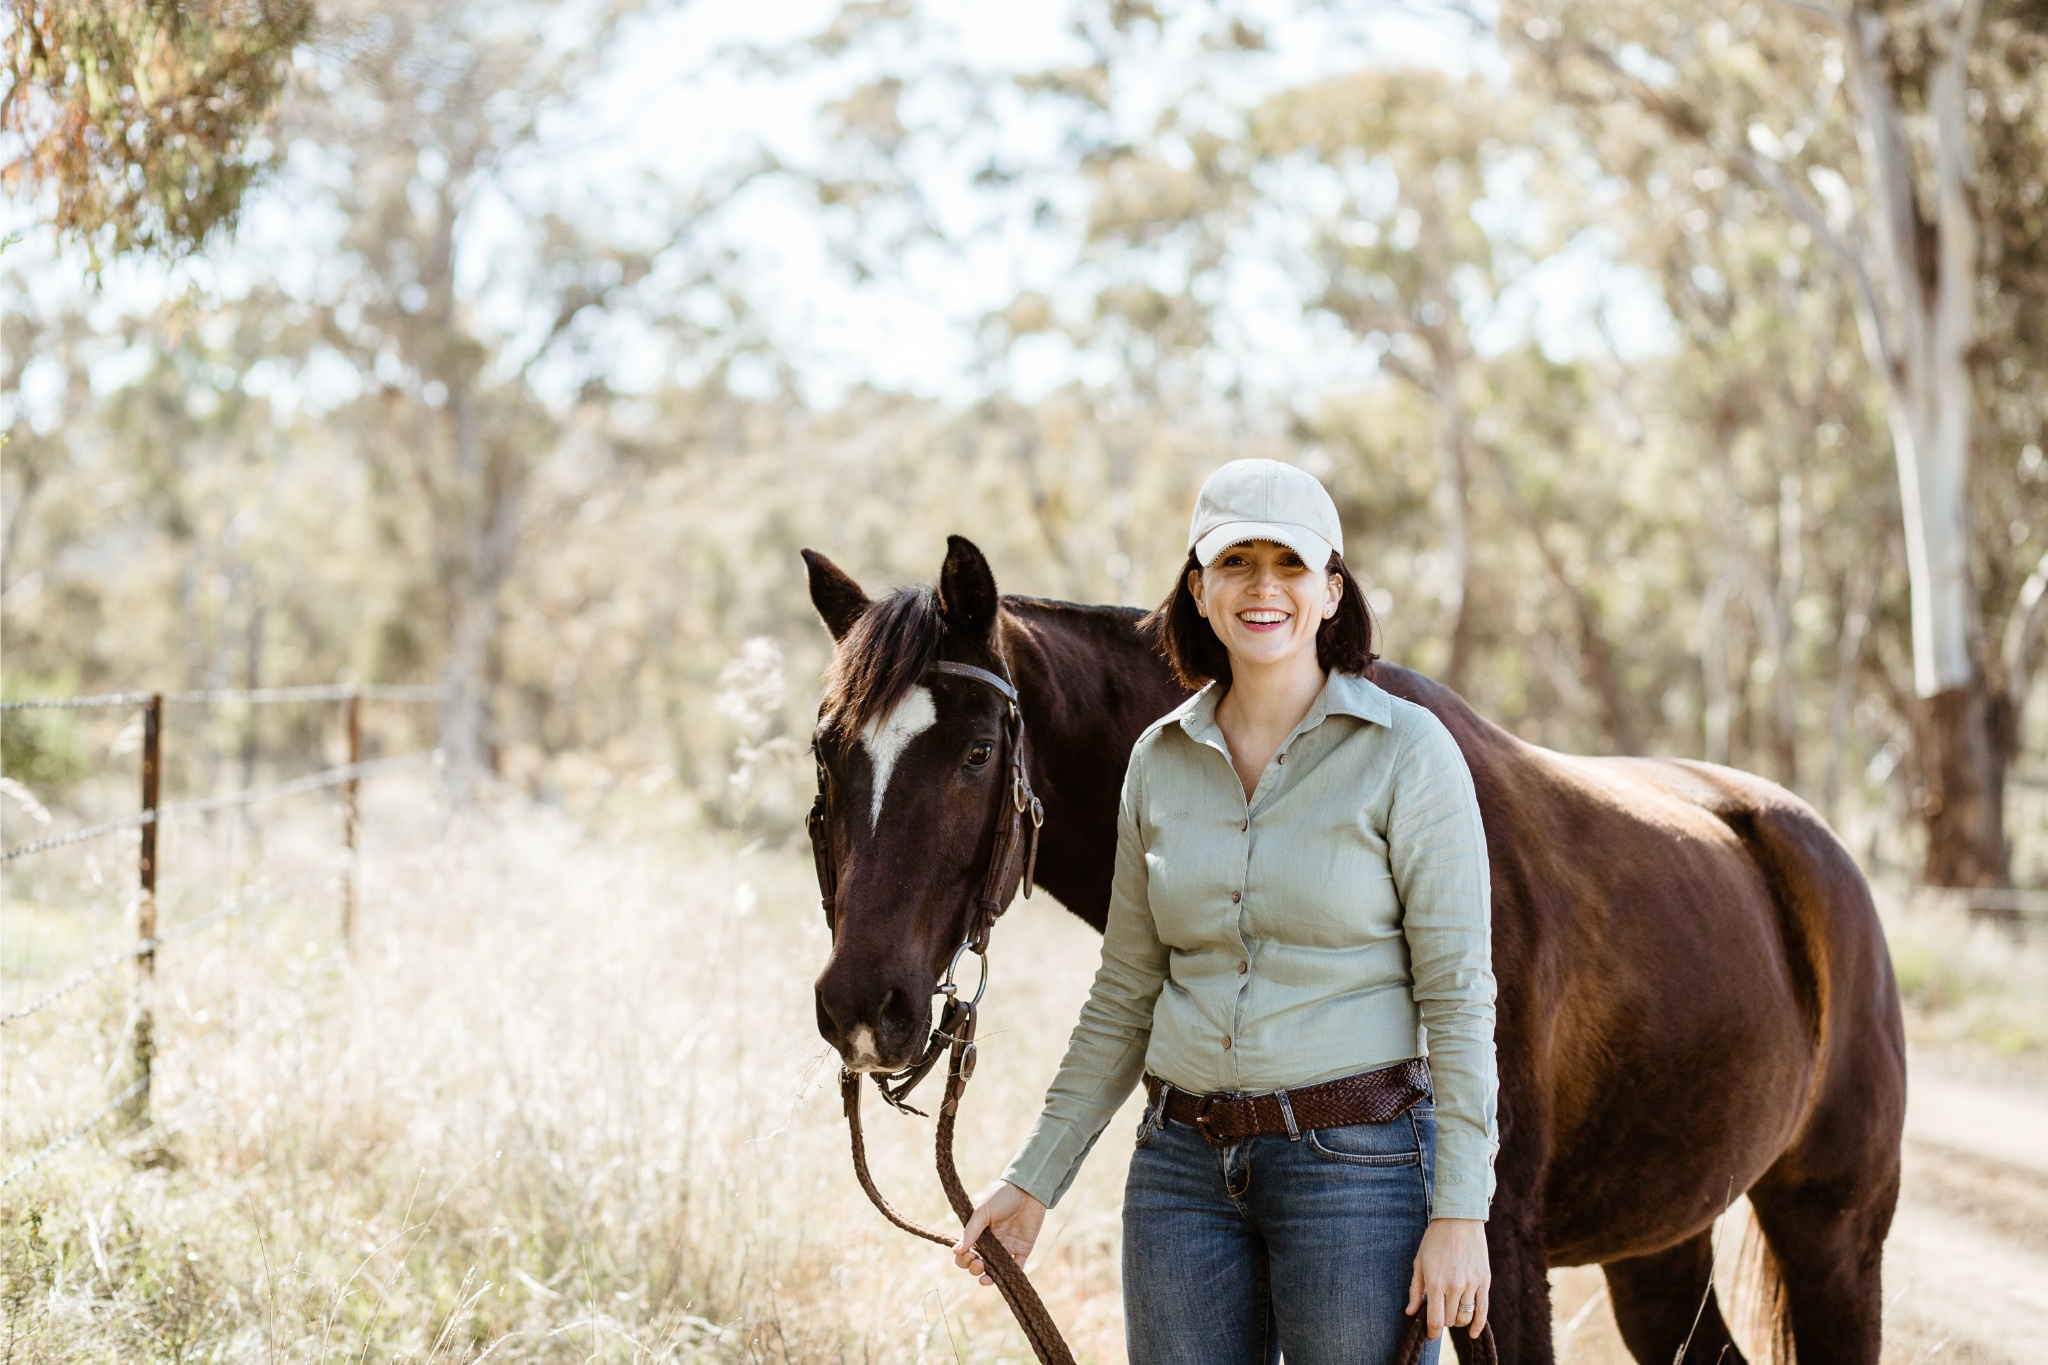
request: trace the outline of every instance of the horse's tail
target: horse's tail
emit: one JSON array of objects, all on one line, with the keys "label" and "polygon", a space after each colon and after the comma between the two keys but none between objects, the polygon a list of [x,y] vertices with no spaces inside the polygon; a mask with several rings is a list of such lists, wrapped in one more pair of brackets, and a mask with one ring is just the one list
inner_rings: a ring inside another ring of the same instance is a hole
[{"label": "horse's tail", "polygon": [[1776,1258],[1752,1208],[1744,1201],[1745,1225],[1735,1257],[1726,1320],[1753,1365],[1796,1365],[1784,1284]]}]

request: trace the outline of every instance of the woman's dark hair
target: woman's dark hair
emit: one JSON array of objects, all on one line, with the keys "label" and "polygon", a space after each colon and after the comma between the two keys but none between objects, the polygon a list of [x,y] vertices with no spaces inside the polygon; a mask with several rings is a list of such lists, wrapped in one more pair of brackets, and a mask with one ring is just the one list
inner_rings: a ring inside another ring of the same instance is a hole
[{"label": "woman's dark hair", "polygon": [[[1158,633],[1161,649],[1179,682],[1192,689],[1212,679],[1228,686],[1232,675],[1227,650],[1208,620],[1200,615],[1188,583],[1189,574],[1202,570],[1197,557],[1191,552],[1166,600],[1146,619]],[[1340,578],[1344,587],[1335,614],[1321,623],[1316,640],[1318,664],[1326,671],[1360,674],[1376,659],[1373,619],[1364,592],[1338,554],[1333,553],[1326,569]]]}]

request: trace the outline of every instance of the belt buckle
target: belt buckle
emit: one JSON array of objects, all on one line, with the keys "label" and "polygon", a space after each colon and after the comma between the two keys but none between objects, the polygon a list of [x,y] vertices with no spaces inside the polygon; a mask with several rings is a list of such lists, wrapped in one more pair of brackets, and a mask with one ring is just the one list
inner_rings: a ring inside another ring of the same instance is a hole
[{"label": "belt buckle", "polygon": [[1218,1092],[1212,1092],[1203,1096],[1192,1125],[1207,1144],[1216,1147],[1229,1146],[1233,1140],[1216,1134],[1209,1128],[1211,1110],[1219,1101],[1236,1099],[1237,1095]]}]

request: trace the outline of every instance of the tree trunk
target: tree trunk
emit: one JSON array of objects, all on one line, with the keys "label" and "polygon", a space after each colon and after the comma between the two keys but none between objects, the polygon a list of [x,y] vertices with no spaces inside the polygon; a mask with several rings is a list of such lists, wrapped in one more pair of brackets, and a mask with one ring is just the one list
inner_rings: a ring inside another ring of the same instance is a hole
[{"label": "tree trunk", "polygon": [[443,753],[443,789],[452,804],[468,804],[475,792],[475,784],[487,767],[489,712],[487,673],[491,645],[499,624],[495,602],[478,593],[456,604],[442,677],[444,692],[440,715],[440,743]]},{"label": "tree trunk", "polygon": [[1991,688],[1980,657],[1981,623],[1972,575],[1968,490],[1973,400],[1969,355],[1977,341],[1978,231],[1967,188],[1975,177],[1967,108],[1967,58],[1981,11],[1981,0],[1963,0],[1930,24],[1936,47],[1925,90],[1932,145],[1931,219],[1924,210],[1905,122],[1891,89],[1885,21],[1858,2],[1846,14],[1846,56],[1859,113],[1859,140],[1871,203],[1870,221],[1888,308],[1865,307],[1860,316],[1866,347],[1887,382],[1889,420],[1899,477],[1909,577],[1918,734],[1924,787],[1919,803],[1928,839],[1923,879],[1930,885],[2005,886],[2010,880],[2009,850],[2002,827],[2002,784],[2016,726],[2008,699]]},{"label": "tree trunk", "polygon": [[438,556],[453,567],[449,584],[449,639],[442,680],[445,690],[440,716],[444,796],[455,805],[469,802],[483,773],[494,766],[495,738],[492,733],[491,684],[503,615],[499,598],[515,564],[519,510],[520,472],[517,453],[491,447],[478,428],[470,393],[458,390],[450,402],[455,452],[458,523],[436,527],[454,541]]},{"label": "tree trunk", "polygon": [[2009,886],[2009,851],[2003,827],[2003,784],[2012,749],[2012,710],[2008,697],[1979,679],[1973,685],[1945,690],[1922,700],[1918,739],[1923,786],[1919,808],[1928,835],[1924,882],[1933,886],[1980,888]]}]

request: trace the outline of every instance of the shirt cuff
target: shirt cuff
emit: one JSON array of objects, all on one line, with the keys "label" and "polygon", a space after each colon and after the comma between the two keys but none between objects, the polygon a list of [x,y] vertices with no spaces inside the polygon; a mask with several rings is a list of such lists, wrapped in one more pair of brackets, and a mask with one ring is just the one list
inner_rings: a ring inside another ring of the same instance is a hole
[{"label": "shirt cuff", "polygon": [[1432,1216],[1439,1218],[1465,1218],[1483,1220],[1487,1219],[1494,1188],[1491,1143],[1482,1135],[1439,1129],[1432,1203]]}]

